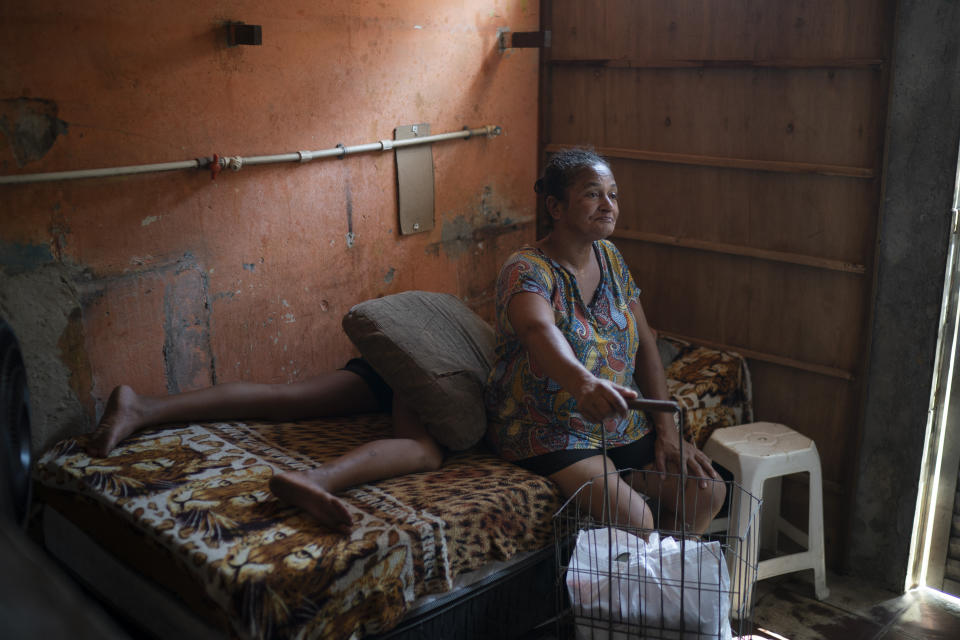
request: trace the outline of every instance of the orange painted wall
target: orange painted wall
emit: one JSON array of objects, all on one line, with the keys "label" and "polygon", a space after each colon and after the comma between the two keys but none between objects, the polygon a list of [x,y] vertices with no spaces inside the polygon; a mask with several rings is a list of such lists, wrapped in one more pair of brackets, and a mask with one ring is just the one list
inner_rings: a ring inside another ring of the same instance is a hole
[{"label": "orange painted wall", "polygon": [[[0,174],[34,173],[185,160],[217,154],[247,156],[366,143],[393,136],[395,126],[426,122],[434,134],[493,123],[504,127],[501,137],[434,144],[436,227],[429,233],[399,236],[394,158],[391,152],[222,172],[216,180],[199,170],[0,187],[0,249],[8,288],[32,270],[55,266],[66,275],[78,305],[50,354],[69,367],[71,389],[91,419],[115,384],[126,381],[142,392],[163,393],[241,379],[276,382],[296,380],[339,365],[355,351],[340,330],[340,318],[356,301],[410,289],[452,292],[488,317],[496,268],[511,250],[533,237],[537,112],[537,51],[498,49],[497,29],[537,30],[537,3],[500,0],[421,1],[232,2],[85,0],[0,4]],[[262,25],[263,46],[227,47],[222,24],[229,19]],[[57,133],[49,148],[29,137],[28,124],[40,121]],[[20,336],[33,331],[28,317],[9,319]],[[27,364],[33,376],[45,365],[37,353]]]}]

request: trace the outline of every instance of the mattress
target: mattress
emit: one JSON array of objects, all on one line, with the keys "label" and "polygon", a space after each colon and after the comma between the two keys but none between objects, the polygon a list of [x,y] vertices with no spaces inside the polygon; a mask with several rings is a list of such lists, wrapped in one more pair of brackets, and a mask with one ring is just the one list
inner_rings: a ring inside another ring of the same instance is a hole
[{"label": "mattress", "polygon": [[331,533],[298,509],[281,504],[266,488],[272,474],[312,467],[366,441],[390,435],[390,416],[370,415],[289,423],[215,423],[182,425],[144,431],[121,443],[108,458],[92,458],[84,452],[84,437],[62,441],[41,457],[35,470],[39,497],[48,507],[84,531],[92,540],[148,579],[164,586],[209,625],[241,638],[314,637],[358,637],[385,632],[397,625],[424,595],[451,591],[458,576],[550,546],[551,518],[561,502],[553,483],[504,461],[482,448],[450,455],[438,471],[405,476],[352,489],[343,495],[356,524],[349,537]]}]

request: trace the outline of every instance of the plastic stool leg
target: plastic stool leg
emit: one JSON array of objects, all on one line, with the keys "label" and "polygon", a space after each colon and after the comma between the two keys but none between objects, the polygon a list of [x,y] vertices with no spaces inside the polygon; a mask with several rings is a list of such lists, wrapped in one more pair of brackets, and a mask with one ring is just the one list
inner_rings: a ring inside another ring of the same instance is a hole
[{"label": "plastic stool leg", "polygon": [[818,455],[810,470],[810,485],[808,527],[809,550],[813,556],[814,584],[816,598],[821,601],[829,596],[829,590],[826,584],[825,555],[822,478]]},{"label": "plastic stool leg", "polygon": [[[752,508],[754,503],[746,496],[741,496],[737,507],[735,529],[742,542],[739,548],[735,566],[731,572],[732,607],[738,619],[748,618],[752,604],[753,588],[757,579],[760,533],[758,528],[760,515]],[[759,498],[762,492],[763,479],[755,477],[747,470],[740,479],[741,484],[749,494]]]},{"label": "plastic stool leg", "polygon": [[776,476],[766,478],[761,496],[763,500],[760,528],[761,541],[761,548],[776,552],[778,547],[778,536],[780,528],[781,499],[782,491],[782,476]]}]

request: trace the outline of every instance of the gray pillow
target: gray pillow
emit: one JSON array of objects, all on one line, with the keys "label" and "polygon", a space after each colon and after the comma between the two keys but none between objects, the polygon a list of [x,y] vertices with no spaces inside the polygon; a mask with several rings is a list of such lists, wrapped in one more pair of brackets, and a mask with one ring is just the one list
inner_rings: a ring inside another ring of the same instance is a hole
[{"label": "gray pillow", "polygon": [[656,340],[659,353],[664,369],[668,368],[671,363],[675,360],[679,354],[680,349],[678,345],[670,340],[659,337]]},{"label": "gray pillow", "polygon": [[493,328],[453,295],[420,291],[409,291],[363,302],[353,307],[343,318],[343,328],[360,353],[391,387],[405,399],[418,414],[428,430],[441,444],[453,450],[467,449],[478,443],[486,431],[486,417],[483,398],[484,387],[493,359],[495,341]]}]

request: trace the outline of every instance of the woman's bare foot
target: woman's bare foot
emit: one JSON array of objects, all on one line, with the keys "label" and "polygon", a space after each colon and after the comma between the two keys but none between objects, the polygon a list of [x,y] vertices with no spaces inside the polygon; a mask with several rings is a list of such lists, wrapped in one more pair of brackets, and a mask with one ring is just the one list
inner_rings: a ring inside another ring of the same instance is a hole
[{"label": "woman's bare foot", "polygon": [[101,457],[106,457],[119,442],[147,424],[142,407],[141,397],[129,386],[122,385],[115,388],[109,397],[106,408],[98,426],[92,433],[87,448],[90,455]]},{"label": "woman's bare foot", "polygon": [[342,534],[349,534],[352,527],[352,518],[345,504],[323,487],[315,469],[313,472],[289,472],[273,476],[269,483],[271,491],[283,502],[302,508],[324,525]]}]

